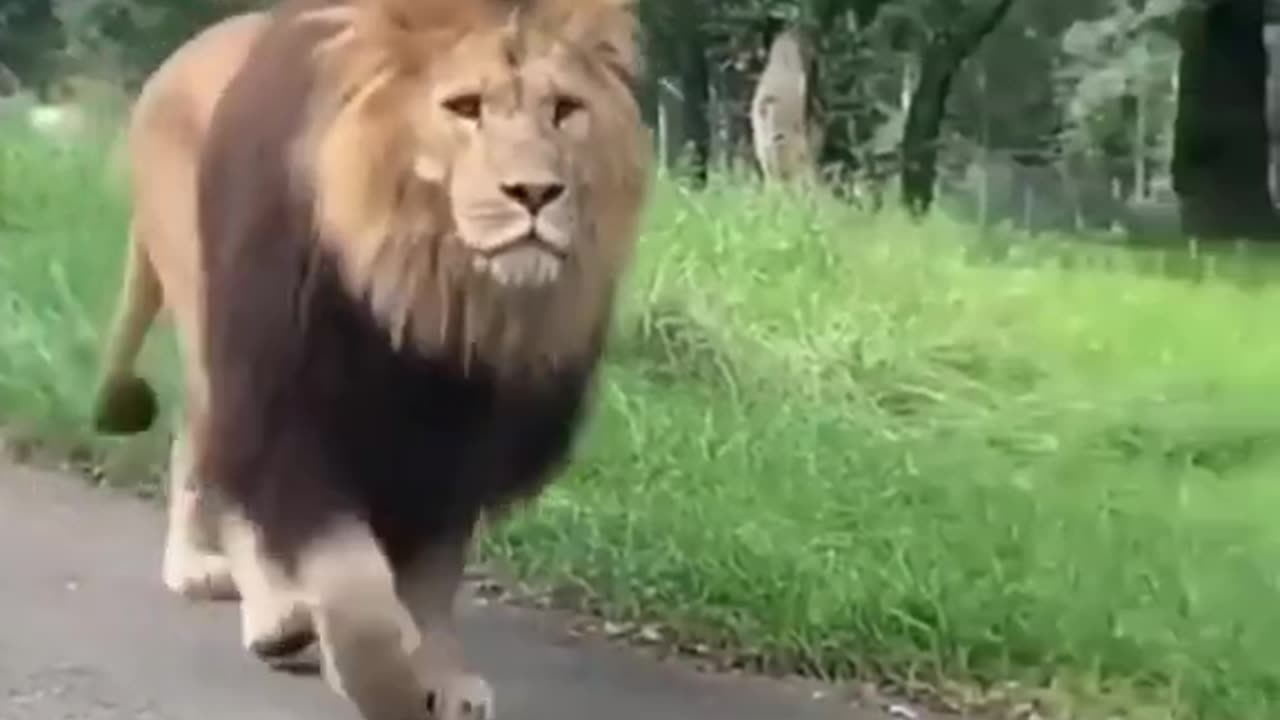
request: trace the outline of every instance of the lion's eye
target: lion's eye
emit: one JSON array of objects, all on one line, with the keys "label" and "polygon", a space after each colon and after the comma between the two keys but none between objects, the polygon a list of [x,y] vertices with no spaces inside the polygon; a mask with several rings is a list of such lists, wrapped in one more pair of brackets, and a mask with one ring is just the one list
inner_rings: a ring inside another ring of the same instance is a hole
[{"label": "lion's eye", "polygon": [[583,103],[575,98],[565,96],[561,96],[555,99],[553,114],[553,121],[556,126],[560,125],[571,116],[583,108]]},{"label": "lion's eye", "polygon": [[453,97],[445,101],[444,106],[448,111],[464,119],[472,121],[478,120],[481,113],[482,101],[480,95],[470,93]]}]

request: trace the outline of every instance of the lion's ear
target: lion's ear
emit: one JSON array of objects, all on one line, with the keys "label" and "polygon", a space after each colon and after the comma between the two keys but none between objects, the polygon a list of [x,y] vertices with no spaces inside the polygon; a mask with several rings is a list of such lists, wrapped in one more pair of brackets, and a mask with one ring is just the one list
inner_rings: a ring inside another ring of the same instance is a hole
[{"label": "lion's ear", "polygon": [[581,3],[564,30],[572,41],[589,52],[624,83],[633,87],[642,71],[642,61],[637,40],[638,28],[633,8],[635,0],[596,0],[590,3]]},{"label": "lion's ear", "polygon": [[605,65],[621,79],[627,86],[634,86],[643,71],[643,63],[635,39],[629,36],[602,40],[596,44],[594,50]]},{"label": "lion's ear", "polygon": [[305,24],[312,23],[329,30],[328,37],[318,46],[318,56],[340,56],[345,62],[356,56],[366,62],[375,58],[385,60],[404,45],[409,26],[409,18],[396,0],[354,0],[353,2],[329,5],[302,13],[299,21]]}]

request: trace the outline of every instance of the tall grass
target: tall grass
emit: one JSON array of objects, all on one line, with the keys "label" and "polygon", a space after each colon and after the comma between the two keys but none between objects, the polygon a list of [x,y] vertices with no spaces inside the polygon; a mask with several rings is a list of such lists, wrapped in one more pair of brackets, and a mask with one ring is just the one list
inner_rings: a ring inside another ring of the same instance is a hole
[{"label": "tall grass", "polygon": [[[824,673],[1069,685],[1074,717],[1111,717],[1117,703],[1131,716],[1264,719],[1280,714],[1280,536],[1271,517],[1280,504],[1280,337],[1274,330],[1280,298],[1267,257],[1198,256],[1187,250],[1144,253],[981,232],[939,217],[916,225],[891,214],[864,214],[819,197],[790,197],[726,177],[694,194],[665,179],[658,185],[590,426],[571,471],[536,506],[497,529],[486,548],[530,578],[578,584],[615,619],[661,619],[685,637],[732,646],[777,664]],[[124,197],[103,187],[102,152],[58,148],[11,131],[0,139],[0,408],[10,418],[63,430],[83,424],[99,335],[116,283],[125,224]],[[170,356],[157,354],[150,362],[172,381]]]}]

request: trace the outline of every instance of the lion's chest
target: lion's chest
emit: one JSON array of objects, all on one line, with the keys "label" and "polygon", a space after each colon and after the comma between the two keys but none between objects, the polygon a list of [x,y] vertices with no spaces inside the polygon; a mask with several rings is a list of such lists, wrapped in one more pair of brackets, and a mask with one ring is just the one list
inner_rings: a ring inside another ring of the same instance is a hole
[{"label": "lion's chest", "polygon": [[[594,360],[526,383],[500,382],[491,370],[477,363],[465,370],[450,355],[430,356],[394,347],[364,301],[347,294],[330,259],[301,240],[309,235],[286,224],[249,220],[207,230],[209,290],[208,345],[210,390],[213,400],[206,473],[262,526],[283,528],[280,554],[286,555],[337,516],[355,514],[367,519],[394,558],[483,511],[535,493],[566,457],[579,422]],[[245,216],[271,218],[267,208]]]},{"label": "lion's chest", "polygon": [[377,531],[392,547],[403,545],[425,530],[484,508],[503,504],[538,490],[567,454],[580,417],[587,386],[587,373],[566,371],[531,382],[502,382],[486,367],[474,364],[466,371],[449,357],[430,357],[412,351],[395,349],[360,306],[344,302],[314,306],[307,342],[297,344],[310,350],[287,379],[293,400],[285,406],[306,408],[291,419],[307,426],[328,455],[334,484],[365,508]]}]

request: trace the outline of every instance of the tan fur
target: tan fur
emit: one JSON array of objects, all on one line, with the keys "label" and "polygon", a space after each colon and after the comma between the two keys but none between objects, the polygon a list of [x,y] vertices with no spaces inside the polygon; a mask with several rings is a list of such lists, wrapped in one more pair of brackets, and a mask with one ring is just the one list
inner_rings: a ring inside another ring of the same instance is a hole
[{"label": "tan fur", "polygon": [[758,82],[751,104],[751,115],[755,152],[765,180],[786,182],[808,177],[813,169],[813,146],[816,139],[807,113],[808,75],[798,30],[790,29],[779,34],[772,43],[767,64]]}]

